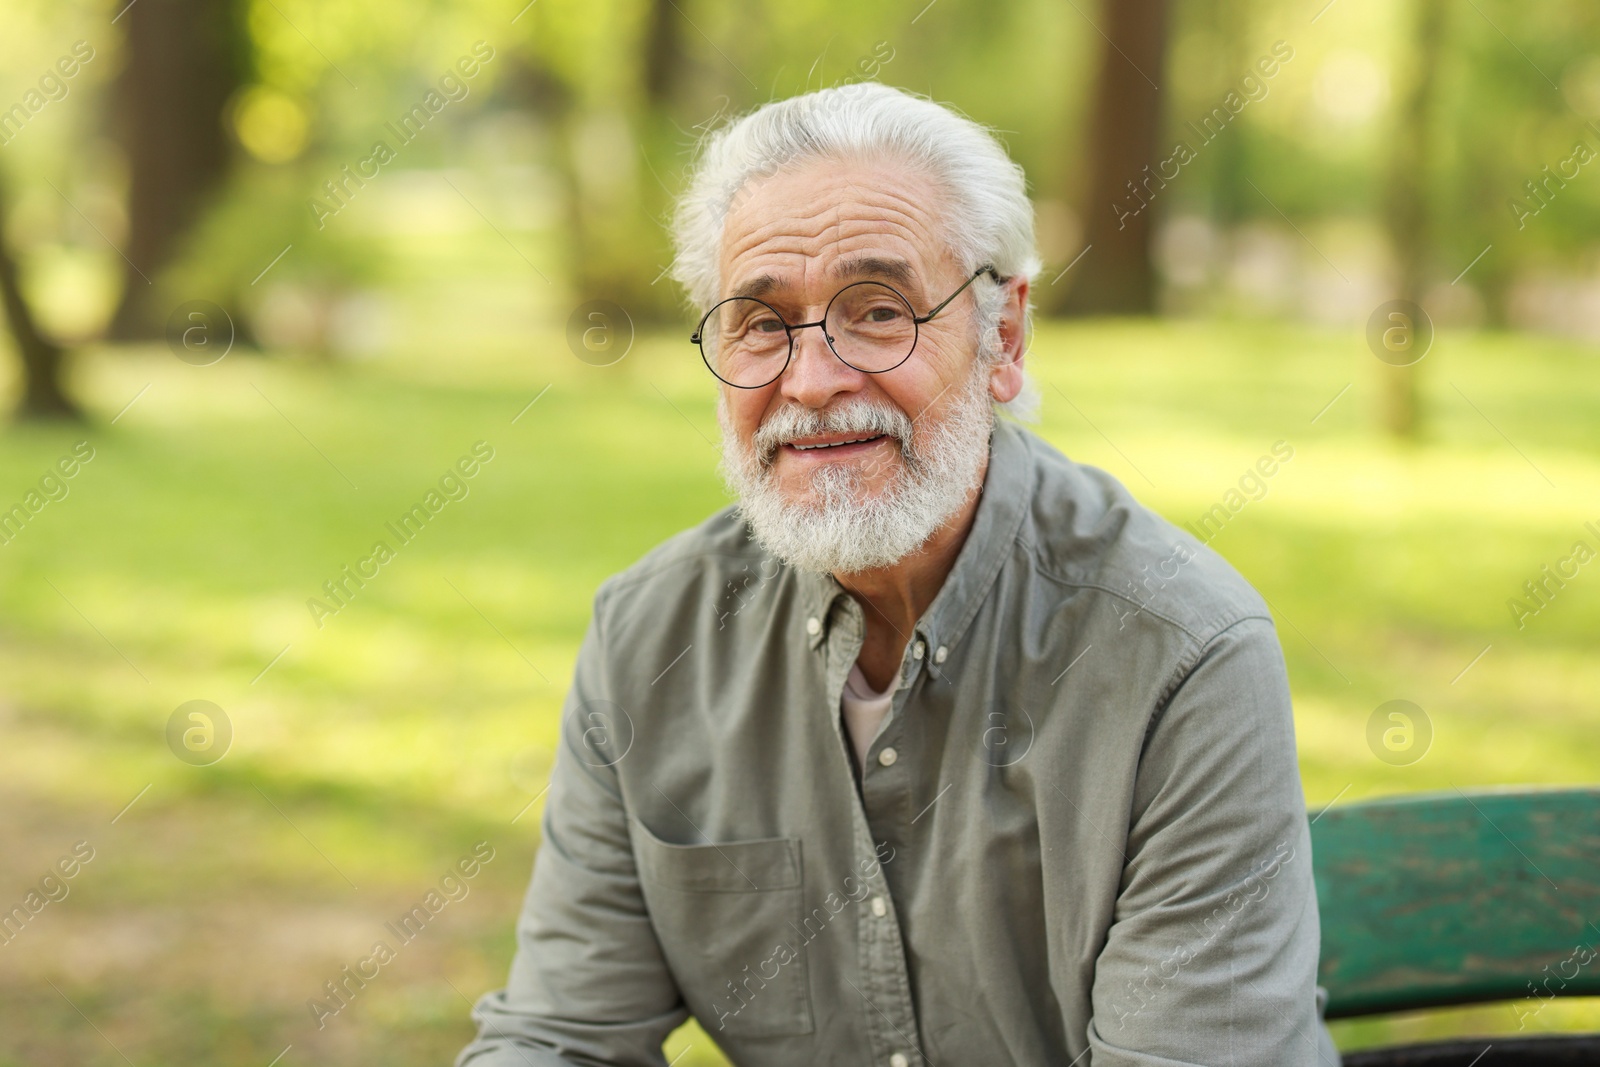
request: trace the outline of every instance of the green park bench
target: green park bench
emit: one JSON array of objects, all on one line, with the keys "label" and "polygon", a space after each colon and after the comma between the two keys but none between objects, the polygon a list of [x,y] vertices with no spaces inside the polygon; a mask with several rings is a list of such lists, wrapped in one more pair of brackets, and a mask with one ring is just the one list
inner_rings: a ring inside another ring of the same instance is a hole
[{"label": "green park bench", "polygon": [[1471,793],[1451,792],[1380,799],[1327,809],[1312,821],[1313,859],[1323,934],[1319,980],[1329,993],[1326,1015],[1330,1020],[1485,1002],[1507,1002],[1508,1021],[1525,1027],[1518,1035],[1347,1052],[1345,1067],[1539,1067],[1600,1065],[1600,1034],[1535,1035],[1534,1018],[1553,996],[1600,996],[1600,788],[1552,789],[1515,788]]}]

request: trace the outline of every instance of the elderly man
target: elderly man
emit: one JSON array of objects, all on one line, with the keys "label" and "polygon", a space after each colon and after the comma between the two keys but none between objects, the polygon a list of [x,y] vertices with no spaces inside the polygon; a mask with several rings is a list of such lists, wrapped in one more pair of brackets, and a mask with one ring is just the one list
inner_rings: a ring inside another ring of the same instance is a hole
[{"label": "elderly man", "polygon": [[601,584],[578,658],[508,985],[477,1003],[478,1036],[457,1061],[477,1067],[664,1063],[662,1040],[692,1014],[734,1063],[756,1065],[1284,1065],[1338,1063],[1318,1015],[1318,914],[1283,659],[1265,603],[1226,562],[1136,502],[1112,476],[1074,462],[995,410],[1026,416],[1033,391],[1022,365],[1030,279],[1038,267],[1023,174],[986,130],[934,103],[870,82],[768,104],[712,136],[676,218],[677,276],[705,314],[693,338],[718,385],[724,474],[738,501]]}]

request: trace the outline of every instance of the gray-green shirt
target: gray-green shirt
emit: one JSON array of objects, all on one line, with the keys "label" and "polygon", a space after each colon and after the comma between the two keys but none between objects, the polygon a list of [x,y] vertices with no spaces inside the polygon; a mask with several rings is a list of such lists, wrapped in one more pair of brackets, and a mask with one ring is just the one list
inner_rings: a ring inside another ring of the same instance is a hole
[{"label": "gray-green shirt", "polygon": [[807,574],[767,558],[730,507],[672,538],[601,585],[576,664],[508,985],[478,1001],[479,1036],[457,1060],[478,1067],[664,1063],[661,1041],[692,1013],[735,1063],[754,1065],[1262,1065],[1338,1063],[1319,1018],[1315,982],[1320,933],[1283,656],[1263,600],[1223,559],[1136,502],[1111,475],[1073,462],[1022,426],[998,420],[975,522],[948,577],[908,640],[891,709],[873,742],[858,786],[840,716],[840,690],[864,640],[862,608],[832,577]]}]

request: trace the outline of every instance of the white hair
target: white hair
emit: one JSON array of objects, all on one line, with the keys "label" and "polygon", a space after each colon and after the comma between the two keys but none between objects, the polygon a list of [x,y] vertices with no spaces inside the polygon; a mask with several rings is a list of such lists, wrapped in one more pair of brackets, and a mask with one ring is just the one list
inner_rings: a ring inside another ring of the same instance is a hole
[{"label": "white hair", "polygon": [[[881,83],[859,82],[771,102],[711,133],[703,145],[689,184],[677,203],[672,228],[676,252],[672,273],[698,311],[711,307],[721,294],[720,253],[725,223],[736,198],[755,182],[801,161],[816,159],[892,159],[928,175],[947,194],[941,215],[947,247],[966,275],[990,263],[1002,277],[1026,276],[1031,282],[1041,267],[1035,244],[1032,205],[1027,195],[1025,175],[992,132],[943,104]],[[998,331],[1003,298],[1001,289],[985,275],[973,283],[978,322],[977,356],[993,364],[1000,355]],[[1037,418],[1039,390],[1025,371],[1022,393],[995,409],[1027,422]],[[1025,329],[1031,329],[1031,307],[1025,309]]]}]

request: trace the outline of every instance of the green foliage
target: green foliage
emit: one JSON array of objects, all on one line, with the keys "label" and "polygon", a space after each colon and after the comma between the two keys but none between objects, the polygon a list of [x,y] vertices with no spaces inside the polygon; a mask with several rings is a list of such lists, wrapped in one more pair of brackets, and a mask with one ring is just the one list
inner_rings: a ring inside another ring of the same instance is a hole
[{"label": "green foliage", "polygon": [[[676,314],[679,298],[661,274],[672,253],[662,227],[696,145],[708,130],[771,98],[869,76],[929,94],[1000,130],[1041,204],[1046,258],[1061,265],[1078,253],[1082,214],[1111,208],[1081,203],[1085,168],[1080,147],[1104,13],[1034,0],[1000,9],[971,0],[878,7],[809,0],[735,8],[658,0],[570,0],[315,4],[305,0],[244,0],[258,81],[242,95],[232,123],[256,123],[240,149],[236,176],[162,284],[176,300],[214,291],[238,294],[247,319],[259,312],[255,275],[284,246],[295,245],[273,280],[343,291],[382,283],[385,252],[375,234],[406,225],[413,214],[398,176],[519,182],[543,203],[537,219],[472,208],[518,247],[549,249],[559,280],[576,299],[607,296],[658,322]],[[1286,215],[1321,244],[1315,224],[1358,219],[1380,233],[1389,162],[1404,131],[1395,110],[1414,74],[1416,0],[1389,6],[1335,4],[1311,17],[1289,0],[1209,0],[1176,7],[1167,69],[1153,72],[1168,106],[1164,142],[1183,140],[1278,40],[1296,53],[1258,99],[1160,195],[1161,215],[1206,217],[1226,229],[1254,224],[1282,231]],[[1441,49],[1439,107],[1430,118],[1419,166],[1429,208],[1427,276],[1442,284],[1492,245],[1469,279],[1501,320],[1516,282],[1545,275],[1584,273],[1600,226],[1600,168],[1571,162],[1580,141],[1600,157],[1598,11],[1574,1],[1534,6],[1484,0],[1449,7]],[[41,56],[88,35],[101,55],[66,101],[41,114],[7,154],[25,199],[45,175],[70,194],[111,244],[65,208],[24,218],[19,237],[44,304],[59,305],[74,273],[50,269],[62,245],[117,267],[115,202],[119,180],[101,151],[82,151],[120,43],[84,9],[24,5],[6,43],[0,101],[22,92]],[[400,146],[388,131],[480,40],[496,56],[415,140]],[[325,183],[369,156],[382,139],[397,156],[337,219],[319,218],[315,203],[338,208]],[[652,87],[647,53],[664,31],[667,79]],[[498,141],[508,150],[497,160],[476,145]],[[94,313],[60,316],[76,332]],[[109,301],[102,284],[87,294],[95,306]]]}]

